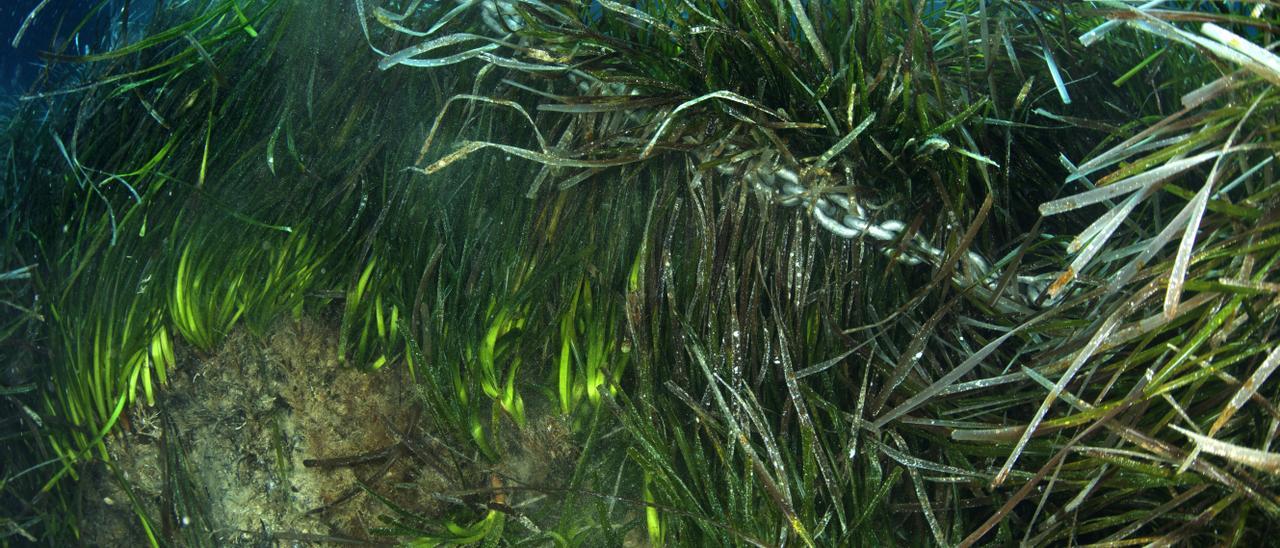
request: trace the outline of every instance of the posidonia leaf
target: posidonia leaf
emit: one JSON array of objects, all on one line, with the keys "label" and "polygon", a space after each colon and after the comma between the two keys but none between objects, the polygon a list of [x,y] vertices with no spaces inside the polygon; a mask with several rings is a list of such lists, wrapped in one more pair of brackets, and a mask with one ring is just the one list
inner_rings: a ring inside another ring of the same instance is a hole
[{"label": "posidonia leaf", "polygon": [[723,90],[705,94],[682,103],[665,116],[663,120],[646,146],[641,153],[641,157],[648,157],[668,126],[675,118],[678,113],[704,102],[712,100],[721,100],[740,104],[770,115],[772,117],[785,121],[785,120],[769,109],[743,96],[731,91]]},{"label": "posidonia leaf", "polygon": [[1253,103],[1236,125],[1232,133],[1223,144],[1222,153],[1215,162],[1204,184],[1188,206],[1191,210],[1169,277],[1169,281],[1164,302],[1164,310],[1167,317],[1171,317],[1177,309],[1195,241],[1206,206],[1220,170],[1223,159],[1239,135],[1241,129],[1270,90],[1266,90],[1258,95]]},{"label": "posidonia leaf", "polygon": [[1226,458],[1236,463],[1251,467],[1272,474],[1280,473],[1280,453],[1258,450],[1222,441],[1187,430],[1171,423],[1169,427],[1183,434],[1196,443],[1197,448],[1201,451]]},{"label": "posidonia leaf", "polygon": [[1209,430],[1209,436],[1216,434],[1244,405],[1261,387],[1280,365],[1280,346],[1275,346],[1261,364],[1242,385],[1223,409]]},{"label": "posidonia leaf", "polygon": [[1097,328],[1087,344],[1075,354],[1070,365],[1041,404],[1031,419],[1021,437],[1015,445],[991,484],[997,486],[1003,483],[1037,427],[1061,392],[1118,326],[1120,321],[1148,296],[1155,292],[1156,288],[1153,283],[1131,297],[1103,321],[1101,325]]},{"label": "posidonia leaf", "polygon": [[1173,160],[1160,167],[1096,189],[1044,203],[1039,208],[1041,214],[1046,216],[1060,214],[1148,188],[1204,162],[1221,156],[1226,151],[1213,151],[1178,160]]},{"label": "posidonia leaf", "polygon": [[533,119],[521,105],[514,101],[470,94],[460,94],[449,98],[441,108],[431,127],[419,153],[416,163],[420,164],[428,153],[432,143],[440,126],[454,101],[461,100],[484,103],[510,108],[523,116],[531,128],[543,153],[549,151],[545,139]]},{"label": "posidonia leaf", "polygon": [[425,168],[409,168],[427,174],[432,174],[465,157],[479,150],[486,148],[495,148],[509,154],[554,167],[578,167],[582,168],[613,167],[636,163],[639,158],[624,158],[601,160],[589,160],[569,158],[538,152],[498,143],[474,141],[463,141],[457,150]]},{"label": "posidonia leaf", "polygon": [[798,22],[800,27],[811,47],[826,71],[830,72],[834,69],[831,57],[826,50],[822,43],[812,22],[808,16],[800,0],[788,0],[791,7],[793,15]]},{"label": "posidonia leaf", "polygon": [[[418,44],[398,51],[382,59],[378,64],[380,69],[385,70],[398,65],[402,65],[418,67],[437,67],[456,63],[476,57],[483,53],[499,48],[501,44],[488,37],[467,33],[455,33]],[[477,41],[486,43],[482,46],[459,53],[436,59],[415,59],[420,55],[441,48],[463,43]]]}]

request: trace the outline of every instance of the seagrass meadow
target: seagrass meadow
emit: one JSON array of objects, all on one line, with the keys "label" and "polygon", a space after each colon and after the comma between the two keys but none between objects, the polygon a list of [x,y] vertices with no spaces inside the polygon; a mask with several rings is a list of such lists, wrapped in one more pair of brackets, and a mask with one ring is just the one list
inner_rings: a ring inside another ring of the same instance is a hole
[{"label": "seagrass meadow", "polygon": [[41,1],[24,21],[60,21],[53,36],[5,36],[44,51],[39,79],[0,111],[0,541],[6,546],[222,546],[437,545],[529,546],[1266,545],[1280,532],[1280,379],[1280,186],[1274,161],[1280,124],[1280,3],[1187,1],[1007,2],[992,0],[100,0],[82,19]]}]

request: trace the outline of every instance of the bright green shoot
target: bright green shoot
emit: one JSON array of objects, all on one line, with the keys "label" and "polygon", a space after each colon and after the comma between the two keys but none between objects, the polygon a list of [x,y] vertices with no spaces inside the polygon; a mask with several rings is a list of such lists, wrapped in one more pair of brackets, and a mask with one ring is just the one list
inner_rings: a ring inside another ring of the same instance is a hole
[{"label": "bright green shoot", "polygon": [[[522,312],[517,308],[493,303],[490,307],[490,322],[483,339],[477,349],[476,360],[481,387],[485,394],[497,401],[501,408],[522,428],[526,425],[523,400],[516,387],[516,377],[521,361],[511,345],[515,335],[524,327],[525,320]],[[499,362],[504,362],[505,370],[500,374],[498,370]]]},{"label": "bright green shoot", "polygon": [[282,242],[272,247],[262,258],[262,266],[265,271],[260,283],[247,286],[244,291],[247,320],[254,331],[260,333],[265,332],[267,326],[284,312],[296,319],[302,315],[305,295],[319,280],[327,251],[320,249],[319,238],[310,237],[306,230],[294,230],[289,233]]},{"label": "bright green shoot", "polygon": [[400,306],[384,296],[388,289],[385,280],[392,278],[379,271],[377,257],[366,264],[353,287],[347,292],[343,318],[342,335],[339,345],[339,359],[350,359],[358,365],[378,369],[393,360],[403,346],[400,330]]},{"label": "bright green shoot", "polygon": [[558,397],[561,412],[567,415],[574,414],[584,396],[594,408],[600,405],[602,387],[607,387],[611,394],[615,393],[630,354],[619,341],[622,337],[613,307],[609,301],[596,302],[593,298],[591,282],[583,278],[573,296],[569,308],[560,320],[561,349],[558,361],[557,374]]},{"label": "bright green shoot", "polygon": [[209,247],[194,241],[188,241],[182,249],[169,302],[169,308],[172,321],[183,338],[203,351],[212,351],[232,327],[244,312],[244,306],[239,297],[239,291],[244,283],[246,272],[242,270],[236,271],[234,265],[223,271],[216,270],[228,263]]},{"label": "bright green shoot", "polygon": [[646,529],[648,536],[649,544],[655,548],[661,548],[665,545],[664,528],[663,519],[656,505],[656,500],[652,492],[650,484],[651,478],[649,472],[644,472],[643,497],[645,505]]},{"label": "bright green shoot", "polygon": [[446,531],[438,535],[432,536],[424,536],[413,540],[408,545],[417,548],[425,548],[441,546],[475,544],[490,538],[495,541],[501,536],[501,532],[505,523],[505,514],[496,510],[489,510],[485,517],[469,525],[460,525],[453,521],[449,521],[446,525]]}]

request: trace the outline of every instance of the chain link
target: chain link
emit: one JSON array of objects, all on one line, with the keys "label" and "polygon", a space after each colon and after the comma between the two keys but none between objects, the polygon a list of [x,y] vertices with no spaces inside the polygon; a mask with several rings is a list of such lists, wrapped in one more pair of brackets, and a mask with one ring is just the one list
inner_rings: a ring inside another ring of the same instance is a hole
[{"label": "chain link", "polygon": [[[870,238],[886,244],[901,240],[908,226],[900,220],[891,219],[875,223],[861,204],[845,195],[815,192],[805,186],[796,172],[788,168],[779,168],[765,156],[751,162],[743,175],[752,187],[767,194],[777,203],[786,207],[806,206],[816,222],[826,230],[845,239]],[[1022,312],[1049,302],[1041,297],[1053,279],[1053,274],[1019,275],[1012,280],[1014,286],[1011,291],[1004,291],[991,303],[1002,312]],[[999,271],[993,269],[990,262],[976,252],[967,251],[950,278],[956,285],[977,293],[988,300],[996,294],[1000,281]],[[516,7],[517,0],[454,0],[458,4],[479,5],[484,24],[496,34],[505,35],[522,27],[523,22]],[[947,261],[945,250],[932,246],[920,233],[914,233],[903,245],[892,247],[884,245],[882,251],[899,262],[909,265],[927,264],[937,269]],[[741,163],[729,162],[719,165],[718,172],[728,176],[742,175]],[[570,76],[586,93],[590,88],[585,81],[576,81],[571,72]],[[739,151],[738,147],[729,144],[728,152]],[[621,87],[614,92],[625,94],[625,87]]]},{"label": "chain link", "polygon": [[[785,207],[795,207],[805,205],[817,223],[829,232],[846,239],[853,239],[865,237],[887,243],[901,240],[907,227],[901,220],[892,219],[877,223],[871,219],[862,205],[845,195],[815,193],[802,184],[798,175],[792,169],[756,167],[747,171],[745,177],[754,188],[769,195],[775,202]],[[967,251],[951,278],[955,284],[978,292],[981,297],[995,296],[1000,280],[999,271],[992,268],[989,261],[976,252]],[[1041,296],[1053,278],[1053,274],[1017,275],[1012,282],[1015,286],[1012,291],[1004,291],[993,304],[1002,312],[1020,312],[1041,304]],[[927,264],[939,269],[946,260],[946,251],[931,245],[921,234],[915,233],[902,247],[884,247],[883,252],[900,262],[911,265]]]}]

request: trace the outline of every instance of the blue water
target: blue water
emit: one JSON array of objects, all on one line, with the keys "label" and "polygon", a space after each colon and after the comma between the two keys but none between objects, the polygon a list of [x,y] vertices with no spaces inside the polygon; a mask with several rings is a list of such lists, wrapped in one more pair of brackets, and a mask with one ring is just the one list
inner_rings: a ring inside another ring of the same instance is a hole
[{"label": "blue water", "polygon": [[[35,7],[40,4],[40,0],[1,0],[0,5],[0,95],[20,94],[26,91],[46,67],[46,61],[41,54],[60,50],[66,55],[84,54],[98,51],[107,39],[118,38],[118,29],[112,29],[112,22],[125,6],[125,0],[108,0],[98,12],[91,11],[101,0],[51,0],[38,12],[25,31],[16,48],[13,42],[23,23]],[[154,0],[131,0],[129,4],[133,22],[144,21],[154,6]],[[71,33],[90,12],[94,14],[77,34]],[[137,37],[135,30],[129,32]]]}]

